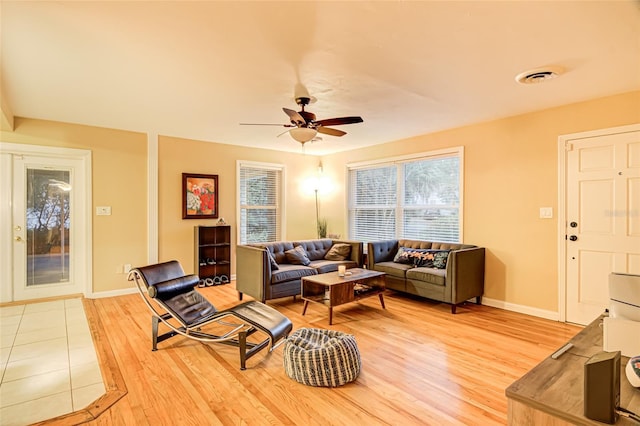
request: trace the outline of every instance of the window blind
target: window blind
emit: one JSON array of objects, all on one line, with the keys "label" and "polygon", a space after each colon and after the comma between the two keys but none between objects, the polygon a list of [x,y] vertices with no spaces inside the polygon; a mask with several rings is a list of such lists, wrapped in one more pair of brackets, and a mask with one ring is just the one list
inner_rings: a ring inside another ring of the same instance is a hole
[{"label": "window blind", "polygon": [[395,237],[396,219],[395,210],[397,202],[397,174],[395,166],[386,166],[363,169],[358,169],[350,171],[350,207],[349,211],[350,223],[350,238],[365,242],[384,239],[390,239]]},{"label": "window blind", "polygon": [[456,151],[447,155],[430,156],[426,154],[417,158],[402,160],[391,160],[386,163],[349,169],[349,238],[365,242],[388,239],[404,238],[446,242],[460,242],[460,200],[461,194],[460,171],[460,153]]},{"label": "window blind", "polygon": [[239,201],[240,223],[239,228],[240,244],[277,241],[281,240],[281,216],[282,208],[281,204],[282,170],[278,168],[264,167],[257,165],[239,164]]}]

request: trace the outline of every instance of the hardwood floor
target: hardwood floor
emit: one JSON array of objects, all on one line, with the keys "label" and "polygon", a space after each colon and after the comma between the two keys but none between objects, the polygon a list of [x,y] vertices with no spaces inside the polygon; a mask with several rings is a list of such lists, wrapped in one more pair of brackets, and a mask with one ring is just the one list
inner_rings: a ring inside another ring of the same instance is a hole
[{"label": "hardwood floor", "polygon": [[[311,303],[305,316],[301,315],[303,302],[287,298],[268,303],[292,319],[295,327],[330,328],[355,335],[362,356],[362,372],[356,381],[339,388],[319,388],[302,385],[288,378],[284,372],[281,347],[269,356],[265,351],[250,359],[247,370],[240,372],[237,348],[220,345],[206,345],[177,336],[160,344],[158,352],[152,352],[150,338],[151,316],[138,294],[104,299],[85,300],[88,318],[99,331],[95,335],[107,387],[112,390],[94,408],[102,406],[103,413],[88,423],[93,425],[264,424],[276,425],[375,424],[456,424],[479,425],[506,424],[507,412],[505,388],[546,357],[579,331],[579,327],[474,304],[459,307],[457,315],[450,314],[450,306],[389,291],[385,294],[386,310],[381,309],[378,298],[370,298],[334,309],[333,326],[328,327],[328,308]],[[237,303],[237,294],[233,284],[200,289],[220,310]],[[71,417],[51,422],[70,424]]]}]

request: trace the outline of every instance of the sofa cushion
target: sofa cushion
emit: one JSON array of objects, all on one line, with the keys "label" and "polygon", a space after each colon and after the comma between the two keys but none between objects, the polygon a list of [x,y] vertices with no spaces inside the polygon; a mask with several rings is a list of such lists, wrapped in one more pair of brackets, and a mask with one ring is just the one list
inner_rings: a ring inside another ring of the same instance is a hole
[{"label": "sofa cushion", "polygon": [[405,278],[405,272],[410,269],[415,267],[412,265],[403,264],[392,262],[381,262],[374,265],[374,270],[381,272],[385,272],[388,276],[389,275],[401,278]]},{"label": "sofa cushion", "polygon": [[319,260],[323,259],[333,244],[331,239],[316,239],[314,240],[310,240],[294,241],[293,244],[295,246],[302,246],[306,250],[308,258],[313,261],[314,260]]},{"label": "sofa cushion", "polygon": [[317,275],[318,272],[313,268],[305,266],[299,265],[283,264],[279,264],[280,269],[272,272],[271,279],[271,284],[276,284],[300,279],[303,277],[308,276]]},{"label": "sofa cushion", "polygon": [[446,270],[442,269],[429,268],[423,267],[419,267],[406,271],[406,278],[408,279],[422,281],[444,286],[446,282]]},{"label": "sofa cushion", "polygon": [[305,249],[301,246],[297,246],[292,249],[285,252],[286,260],[287,258],[288,263],[295,265],[301,265],[308,266],[310,263],[310,259],[309,259]]},{"label": "sofa cushion", "polygon": [[351,248],[352,248],[350,244],[341,243],[337,243],[332,246],[324,257],[324,259],[334,261],[341,261],[346,259],[350,256],[351,252]]},{"label": "sofa cushion", "polygon": [[357,268],[359,265],[354,261],[349,260],[341,261],[317,260],[311,262],[309,266],[317,270],[320,274],[324,273],[333,272],[337,271],[339,265],[345,265],[347,269],[353,268]]}]

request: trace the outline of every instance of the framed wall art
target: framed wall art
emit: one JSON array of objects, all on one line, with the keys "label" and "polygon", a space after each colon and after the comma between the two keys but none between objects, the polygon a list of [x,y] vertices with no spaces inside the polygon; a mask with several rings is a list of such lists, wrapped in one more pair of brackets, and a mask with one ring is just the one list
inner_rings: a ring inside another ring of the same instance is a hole
[{"label": "framed wall art", "polygon": [[201,219],[218,218],[218,175],[182,173],[182,199],[183,219]]}]

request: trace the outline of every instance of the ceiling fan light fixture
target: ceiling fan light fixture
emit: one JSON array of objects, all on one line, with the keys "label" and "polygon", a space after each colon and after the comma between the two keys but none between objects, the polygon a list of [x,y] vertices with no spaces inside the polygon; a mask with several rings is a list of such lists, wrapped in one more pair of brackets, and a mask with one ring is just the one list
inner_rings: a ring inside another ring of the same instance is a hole
[{"label": "ceiling fan light fixture", "polygon": [[317,134],[317,130],[309,128],[301,127],[297,127],[291,129],[289,133],[294,140],[303,144],[312,140]]}]

